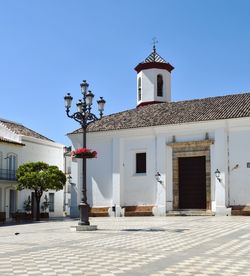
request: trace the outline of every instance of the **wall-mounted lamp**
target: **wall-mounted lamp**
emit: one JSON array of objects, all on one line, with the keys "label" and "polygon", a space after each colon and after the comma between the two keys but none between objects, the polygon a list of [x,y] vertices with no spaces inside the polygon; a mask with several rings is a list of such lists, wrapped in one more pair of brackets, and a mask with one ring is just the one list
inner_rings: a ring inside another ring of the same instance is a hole
[{"label": "wall-mounted lamp", "polygon": [[67,176],[68,183],[71,184],[71,180],[72,178],[70,174]]},{"label": "wall-mounted lamp", "polygon": [[157,182],[162,183],[161,176],[161,175],[158,171],[155,175],[155,178]]},{"label": "wall-mounted lamp", "polygon": [[217,168],[215,172],[214,173],[216,178],[220,183],[221,181],[222,180],[220,176],[221,176],[221,173]]}]

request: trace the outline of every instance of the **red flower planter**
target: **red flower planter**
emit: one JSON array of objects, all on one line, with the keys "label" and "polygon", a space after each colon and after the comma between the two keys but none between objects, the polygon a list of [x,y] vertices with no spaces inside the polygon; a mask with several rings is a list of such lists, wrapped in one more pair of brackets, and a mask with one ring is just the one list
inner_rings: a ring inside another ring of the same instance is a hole
[{"label": "red flower planter", "polygon": [[80,149],[76,149],[76,150],[71,152],[71,156],[74,158],[96,158],[97,156],[97,152],[87,148],[78,148]]}]

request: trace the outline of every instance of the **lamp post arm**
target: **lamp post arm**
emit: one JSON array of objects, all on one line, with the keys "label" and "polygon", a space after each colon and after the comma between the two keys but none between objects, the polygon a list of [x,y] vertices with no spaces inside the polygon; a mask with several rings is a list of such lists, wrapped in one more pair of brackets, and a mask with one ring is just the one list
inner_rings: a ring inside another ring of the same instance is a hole
[{"label": "lamp post arm", "polygon": [[88,125],[95,121],[99,120],[99,119],[95,114],[91,113],[85,113],[85,114],[80,112],[76,112],[72,114],[70,114],[70,110],[68,109],[66,109],[66,113],[69,118],[73,119],[79,123],[84,130],[85,127],[85,132]]},{"label": "lamp post arm", "polygon": [[87,121],[86,124],[87,126],[91,123],[98,120],[98,119],[95,114],[91,113],[88,113],[86,117],[87,117],[86,120]]},{"label": "lamp post arm", "polygon": [[67,117],[68,117],[75,120],[76,121],[80,123],[82,122],[80,120],[79,117],[81,113],[80,112],[76,112],[71,115],[70,114],[70,109],[68,108],[67,107],[66,112]]}]

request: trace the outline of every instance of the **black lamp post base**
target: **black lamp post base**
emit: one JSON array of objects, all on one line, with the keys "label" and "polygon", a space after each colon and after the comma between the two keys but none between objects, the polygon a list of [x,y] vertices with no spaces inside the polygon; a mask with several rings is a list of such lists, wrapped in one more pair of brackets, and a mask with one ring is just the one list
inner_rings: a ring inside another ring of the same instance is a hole
[{"label": "black lamp post base", "polygon": [[72,226],[70,227],[71,231],[81,232],[84,231],[94,231],[98,230],[97,227],[97,225],[79,225],[75,226]]},{"label": "black lamp post base", "polygon": [[90,225],[89,218],[89,205],[83,202],[82,201],[79,205],[80,217],[80,222],[79,220],[78,225]]},{"label": "black lamp post base", "polygon": [[90,225],[89,221],[80,221],[79,220],[78,225]]}]

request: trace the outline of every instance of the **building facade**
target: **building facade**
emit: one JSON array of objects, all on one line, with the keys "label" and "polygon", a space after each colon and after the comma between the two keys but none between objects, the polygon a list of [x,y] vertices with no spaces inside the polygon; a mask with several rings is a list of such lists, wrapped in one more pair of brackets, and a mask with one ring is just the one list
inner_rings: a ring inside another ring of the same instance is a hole
[{"label": "building facade", "polygon": [[[11,218],[12,214],[17,211],[24,212],[24,201],[30,197],[33,206],[35,206],[34,201],[35,200],[32,191],[28,190],[16,191],[16,171],[19,166],[27,162],[33,162],[42,161],[52,165],[56,165],[64,172],[64,157],[63,159],[64,146],[53,141],[18,123],[9,121],[4,119],[0,119],[0,212],[4,213],[7,219]],[[42,204],[46,195],[50,204],[48,209],[50,217],[57,216],[63,216],[63,191],[58,191],[56,192],[51,190],[44,194],[41,200]]]},{"label": "building facade", "polygon": [[[135,67],[137,74],[137,108],[106,116],[88,126],[88,147],[97,151],[98,155],[97,159],[88,160],[88,201],[91,207],[99,208],[108,207],[111,214],[118,216],[126,214],[126,208],[137,207],[152,207],[153,215],[166,215],[166,213],[197,212],[202,212],[206,214],[230,214],[232,206],[242,206],[250,204],[250,148],[248,144],[250,140],[250,93],[246,93],[193,100],[171,102],[171,71],[175,68],[164,60],[153,47],[152,53],[142,62]],[[75,148],[81,147],[82,135],[80,129],[68,134]],[[76,180],[80,188],[81,182],[80,165]]]}]

